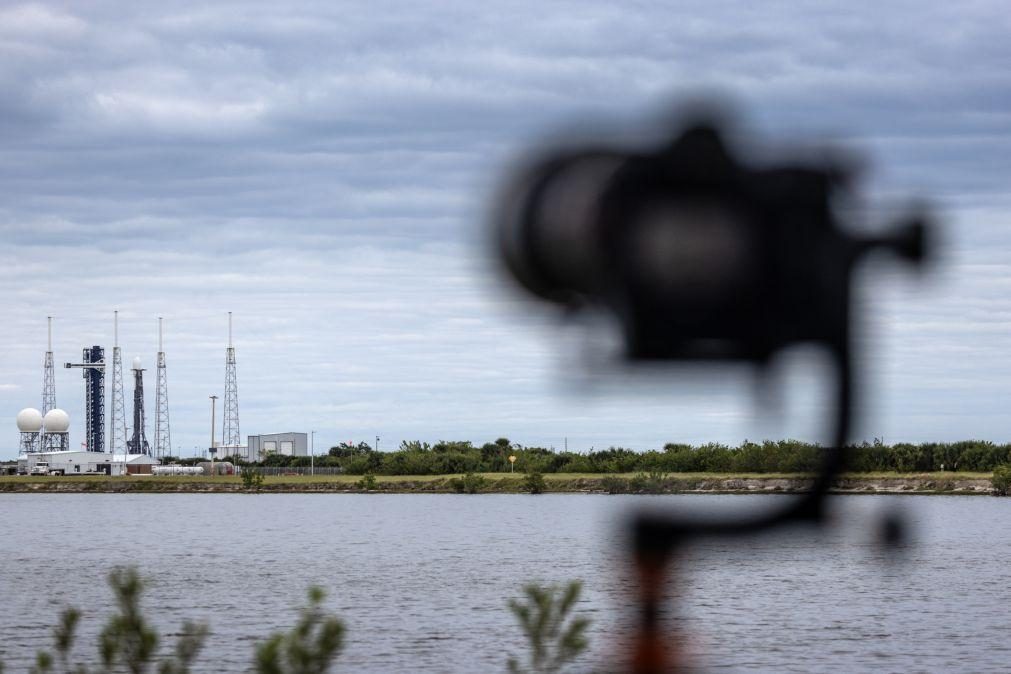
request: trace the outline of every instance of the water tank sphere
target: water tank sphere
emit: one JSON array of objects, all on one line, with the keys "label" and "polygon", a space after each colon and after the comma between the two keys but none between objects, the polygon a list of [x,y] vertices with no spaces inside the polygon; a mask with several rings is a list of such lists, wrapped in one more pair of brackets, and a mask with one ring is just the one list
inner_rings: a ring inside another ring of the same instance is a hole
[{"label": "water tank sphere", "polygon": [[17,427],[20,432],[37,432],[41,430],[43,422],[43,418],[41,412],[34,408],[24,408],[16,416]]},{"label": "water tank sphere", "polygon": [[43,420],[46,431],[52,433],[64,433],[68,431],[70,423],[69,415],[63,410],[54,408],[45,415]]},{"label": "water tank sphere", "polygon": [[141,363],[141,359],[139,356],[135,356],[132,362],[132,369],[135,370],[141,370],[142,368]]}]

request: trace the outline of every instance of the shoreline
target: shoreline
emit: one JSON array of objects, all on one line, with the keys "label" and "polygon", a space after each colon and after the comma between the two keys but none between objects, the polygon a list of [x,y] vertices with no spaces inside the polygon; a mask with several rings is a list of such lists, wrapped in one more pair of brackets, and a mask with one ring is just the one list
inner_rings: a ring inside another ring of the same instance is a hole
[{"label": "shoreline", "polygon": [[[136,476],[111,478],[90,476],[40,477],[0,477],[0,493],[343,493],[352,494],[397,493],[459,493],[452,485],[456,475],[419,476],[376,476],[372,490],[358,486],[361,476],[269,476],[259,489],[246,489],[240,477]],[[644,483],[631,475],[544,474],[545,493],[634,494],[799,494],[808,491],[813,478],[806,475],[761,475],[679,474]],[[924,473],[903,475],[853,474],[840,476],[833,484],[832,494],[927,494],[988,495],[992,492],[988,474]],[[477,493],[519,494],[526,493],[523,474],[482,474],[485,482]]]}]

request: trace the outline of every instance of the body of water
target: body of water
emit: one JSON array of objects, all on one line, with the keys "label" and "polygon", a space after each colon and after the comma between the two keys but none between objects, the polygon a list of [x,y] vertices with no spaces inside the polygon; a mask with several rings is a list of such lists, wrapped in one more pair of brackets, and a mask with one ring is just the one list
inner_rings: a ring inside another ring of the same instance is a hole
[{"label": "body of water", "polygon": [[[62,607],[73,604],[85,610],[77,653],[89,662],[95,659],[95,636],[112,607],[105,577],[113,565],[136,565],[149,580],[144,605],[167,641],[185,618],[206,620],[213,631],[197,671],[247,671],[256,641],[293,623],[308,586],[317,583],[328,590],[327,607],[347,622],[347,645],[339,661],[345,670],[387,672],[455,672],[504,671],[508,655],[524,653],[524,641],[505,603],[528,582],[585,581],[585,598],[579,609],[593,621],[585,669],[606,666],[634,619],[621,531],[631,510],[644,505],[708,511],[726,505],[768,504],[772,495],[695,495],[650,497],[586,495],[366,495],[348,494],[178,495],[0,494],[3,527],[0,545],[0,657],[13,672],[26,669],[38,648],[51,645],[51,628]],[[832,499],[833,527],[820,535],[804,530],[743,542],[711,542],[697,546],[680,564],[677,617],[669,616],[704,669],[731,671],[1005,671],[1011,667],[1011,499],[944,496],[839,496]],[[895,557],[879,546],[875,532],[883,514],[900,509],[911,526],[912,544]]]}]

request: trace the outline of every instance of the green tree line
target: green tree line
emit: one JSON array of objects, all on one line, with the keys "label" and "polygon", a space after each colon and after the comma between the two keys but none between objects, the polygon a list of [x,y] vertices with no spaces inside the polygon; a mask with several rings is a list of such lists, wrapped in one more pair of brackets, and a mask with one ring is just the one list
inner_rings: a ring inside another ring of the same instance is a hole
[{"label": "green tree line", "polygon": [[[659,450],[641,451],[618,447],[583,452],[557,451],[542,447],[521,446],[504,437],[478,446],[469,441],[442,441],[431,444],[418,441],[405,441],[394,451],[376,451],[366,443],[343,443],[314,458],[316,467],[339,467],[350,475],[428,475],[506,472],[510,470],[509,456],[516,456],[515,468],[517,472],[605,474],[658,471],[674,473],[712,472],[717,473],[800,473],[818,471],[824,449],[820,445],[791,440],[754,442],[746,441],[736,446],[711,443],[696,445],[669,443]],[[854,472],[927,472],[938,471],[989,472],[999,465],[1011,463],[1011,444],[998,444],[987,441],[970,440],[950,443],[899,443],[888,445],[878,441],[849,446],[847,450],[847,469]],[[284,467],[310,466],[310,457],[268,455],[262,462],[250,464],[234,459],[239,464]]]}]

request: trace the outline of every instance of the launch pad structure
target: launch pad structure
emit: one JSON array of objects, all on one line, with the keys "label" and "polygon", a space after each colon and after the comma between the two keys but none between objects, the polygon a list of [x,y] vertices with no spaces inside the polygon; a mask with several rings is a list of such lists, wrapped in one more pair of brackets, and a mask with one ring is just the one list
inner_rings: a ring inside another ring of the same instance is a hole
[{"label": "launch pad structure", "polygon": [[[154,415],[154,442],[149,444],[146,434],[146,418],[144,405],[143,372],[139,356],[133,360],[134,390],[133,424],[131,429],[127,422],[122,356],[118,338],[119,310],[114,310],[113,345],[107,361],[105,348],[99,344],[83,348],[80,362],[64,362],[64,369],[80,369],[85,387],[85,436],[81,451],[96,453],[107,453],[117,456],[145,454],[158,458],[173,456],[170,430],[166,356],[163,339],[163,318],[158,316],[158,342]],[[52,342],[53,330],[53,316],[47,316],[47,344],[43,366],[42,399],[41,411],[31,407],[24,408],[18,417],[20,454],[37,454],[45,452],[69,452],[69,415],[56,407],[55,382],[55,362]],[[222,421],[222,445],[236,450],[243,449],[239,425],[235,348],[232,342],[232,315],[228,312],[229,337],[226,352],[226,375]],[[108,372],[110,381],[109,419],[106,419],[106,376]]]},{"label": "launch pad structure", "polygon": [[85,417],[86,423],[85,444],[87,451],[96,452],[105,452],[105,371],[106,367],[103,347],[96,345],[82,350],[82,363],[65,363],[65,368],[79,368],[83,370],[82,374],[85,381]]}]

